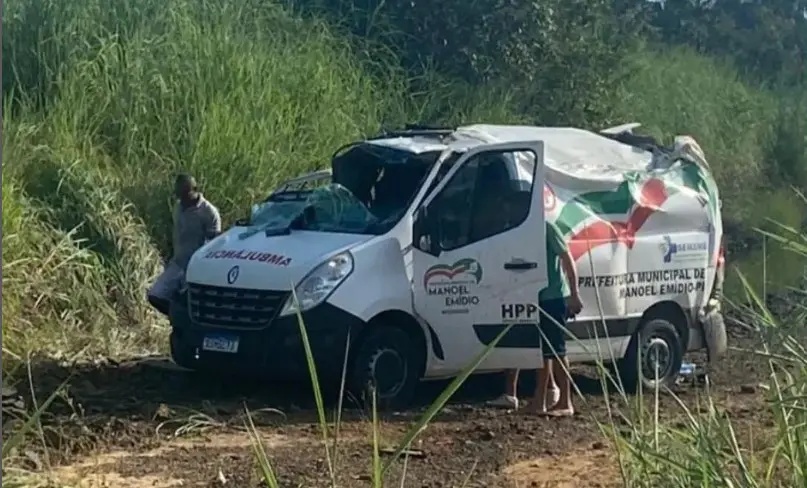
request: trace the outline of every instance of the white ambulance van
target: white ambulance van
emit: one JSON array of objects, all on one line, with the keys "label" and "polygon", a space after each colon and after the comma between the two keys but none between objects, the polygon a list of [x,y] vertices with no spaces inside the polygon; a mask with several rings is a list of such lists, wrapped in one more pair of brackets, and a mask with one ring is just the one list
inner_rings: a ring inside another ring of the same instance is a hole
[{"label": "white ambulance van", "polygon": [[295,379],[308,376],[292,289],[296,295],[321,380],[338,382],[346,363],[348,384],[357,394],[373,380],[382,406],[399,407],[407,405],[419,381],[457,376],[508,324],[514,324],[476,372],[494,372],[509,368],[533,369],[541,365],[537,294],[546,285],[545,220],[553,221],[560,229],[577,264],[583,311],[569,322],[568,356],[572,362],[615,362],[629,386],[667,384],[676,379],[685,352],[706,349],[712,362],[726,350],[726,335],[719,304],[723,270],[720,198],[703,153],[692,138],[679,137],[671,148],[634,134],[635,123],[595,133],[583,129],[493,125],[475,125],[450,129],[410,128],[349,144],[335,152],[330,169],[288,181],[252,209],[251,214],[195,253],[187,269],[186,283],[171,304],[171,351],[176,364],[192,369]]}]

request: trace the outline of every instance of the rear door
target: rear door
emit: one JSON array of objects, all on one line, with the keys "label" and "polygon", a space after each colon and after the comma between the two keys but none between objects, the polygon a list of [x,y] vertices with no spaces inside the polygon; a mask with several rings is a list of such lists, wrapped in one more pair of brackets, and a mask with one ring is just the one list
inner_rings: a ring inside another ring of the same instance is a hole
[{"label": "rear door", "polygon": [[413,232],[413,281],[415,310],[431,327],[439,342],[438,361],[429,368],[432,376],[459,372],[511,322],[517,323],[490,354],[480,369],[537,368],[540,364],[537,298],[538,291],[546,285],[544,204],[542,191],[544,146],[540,140],[527,142],[483,145],[469,150],[459,158],[443,180],[425,200],[416,217]]}]

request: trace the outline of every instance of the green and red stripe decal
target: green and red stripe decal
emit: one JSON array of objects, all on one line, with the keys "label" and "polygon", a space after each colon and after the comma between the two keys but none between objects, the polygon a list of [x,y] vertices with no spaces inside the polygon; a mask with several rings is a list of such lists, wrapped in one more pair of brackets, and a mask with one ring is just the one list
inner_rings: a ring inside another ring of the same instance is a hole
[{"label": "green and red stripe decal", "polygon": [[462,273],[469,273],[473,275],[477,283],[481,282],[482,274],[482,269],[478,262],[470,258],[463,258],[451,265],[438,264],[428,269],[424,275],[423,284],[425,288],[431,280],[437,277],[444,277],[450,280]]},{"label": "green and red stripe decal", "polygon": [[[669,185],[661,178],[653,177],[642,182],[640,174],[628,174],[625,181],[614,190],[584,193],[575,197],[564,205],[556,220],[556,224],[566,239],[573,258],[577,260],[593,249],[604,245],[623,244],[629,249],[633,247],[637,234],[652,214],[658,211],[672,195],[678,192],[676,185]],[[677,169],[682,172],[684,186],[699,192],[708,199],[711,212],[715,212],[717,204],[715,190],[701,168],[694,164],[685,164]],[[625,215],[625,220],[606,220],[605,215]],[[580,227],[584,221],[592,221]]]}]

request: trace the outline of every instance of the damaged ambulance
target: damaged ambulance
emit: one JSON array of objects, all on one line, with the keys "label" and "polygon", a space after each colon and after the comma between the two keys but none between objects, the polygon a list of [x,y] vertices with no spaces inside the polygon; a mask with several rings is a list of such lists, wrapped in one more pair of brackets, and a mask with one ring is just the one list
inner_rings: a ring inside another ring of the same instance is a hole
[{"label": "damaged ambulance", "polygon": [[583,311],[569,323],[568,355],[571,362],[605,361],[616,365],[628,387],[667,385],[676,379],[685,352],[706,349],[711,363],[727,349],[720,304],[724,265],[721,200],[705,157],[693,138],[679,136],[670,148],[635,133],[636,123],[596,132],[575,128],[492,125],[475,125],[445,129],[414,127],[351,143],[335,152],[330,168],[286,182],[253,207],[250,215],[195,252],[187,268],[186,282],[170,305],[171,352],[176,364],[193,370],[265,375],[289,379],[307,377],[308,370],[296,313],[302,316],[321,381],[339,382],[345,366],[347,386],[358,394],[372,382],[382,407],[405,407],[420,381],[456,376],[509,325],[513,325],[476,372],[494,372],[509,368],[534,369],[540,365],[537,294],[546,285],[545,218],[557,223],[577,263]]}]

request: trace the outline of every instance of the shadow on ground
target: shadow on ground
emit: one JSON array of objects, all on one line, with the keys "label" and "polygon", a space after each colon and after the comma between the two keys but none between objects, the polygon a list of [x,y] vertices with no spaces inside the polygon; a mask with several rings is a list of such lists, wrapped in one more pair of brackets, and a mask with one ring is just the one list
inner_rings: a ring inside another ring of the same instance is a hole
[{"label": "shadow on ground", "polygon": [[[40,403],[64,385],[68,401],[58,400],[49,408],[49,416],[59,417],[86,416],[102,416],[110,418],[153,419],[167,409],[200,412],[211,417],[223,418],[242,415],[245,407],[251,410],[273,409],[287,414],[284,423],[292,421],[307,423],[313,421],[316,415],[313,391],[310,384],[205,376],[180,369],[169,360],[161,357],[151,357],[120,363],[112,361],[68,367],[49,361],[41,361],[31,366],[36,400]],[[482,404],[502,393],[504,386],[504,374],[472,375],[450,400],[450,404],[472,406]],[[386,415],[385,420],[401,419],[406,422],[434,402],[451,381],[428,381],[421,384],[413,406],[408,412]],[[602,396],[601,382],[593,377],[575,374],[573,379],[585,395]],[[534,389],[535,371],[525,371],[520,375],[519,392],[522,397],[530,396]],[[368,413],[359,409],[353,398],[348,397],[344,399],[345,419],[366,418]],[[338,389],[326,389],[324,401],[328,410],[336,407],[338,400]],[[26,403],[31,404],[30,385],[20,384],[15,387]]]},{"label": "shadow on ground", "polygon": [[[202,377],[177,368],[166,358],[144,358],[118,363],[113,361],[67,366],[43,360],[32,365],[31,375],[39,405],[64,383],[66,394],[51,404],[42,419],[40,435],[30,437],[33,443],[46,445],[51,463],[63,463],[89,453],[120,450],[143,452],[188,435],[237,431],[239,439],[249,439],[244,432],[247,408],[262,434],[285,436],[292,439],[320,439],[312,391],[308,385]],[[534,457],[548,449],[559,452],[556,445],[585,446],[599,442],[600,434],[592,417],[608,422],[613,408],[622,402],[613,397],[606,399],[594,369],[575,365],[574,380],[585,397],[577,402],[582,414],[570,419],[551,420],[509,415],[484,406],[484,402],[499,395],[504,387],[503,374],[480,375],[470,378],[429,427],[425,445],[430,453],[429,462],[445,461],[439,472],[454,469],[458,458],[469,466],[482,459],[486,469],[497,472],[507,463],[526,461],[530,467]],[[740,351],[731,351],[715,376],[713,393],[726,400],[734,418],[758,417],[758,395],[745,392],[737,386],[761,379],[765,372],[765,362]],[[407,411],[381,415],[382,425],[390,439],[397,438],[422,414],[425,406],[433,402],[449,382],[443,381],[422,384],[417,396],[417,404]],[[4,438],[24,422],[24,411],[31,412],[34,406],[26,383],[15,384],[16,394],[9,395],[10,385],[4,384],[3,426]],[[371,414],[345,401],[343,432],[353,431],[362,458],[369,449],[366,437]],[[660,399],[666,416],[675,416],[680,409],[674,398],[665,395]],[[303,458],[300,449],[288,451],[284,469],[293,471]],[[522,371],[520,396],[529,397],[534,374]],[[682,394],[689,403],[697,401],[700,389],[683,388]],[[327,395],[328,420],[332,420],[336,398]],[[755,338],[737,338],[737,343],[755,344]],[[19,410],[6,409],[6,402],[23,405]],[[36,463],[22,460],[29,469],[41,469]],[[244,449],[244,462],[252,462]],[[184,450],[175,457],[184,459]]]}]

